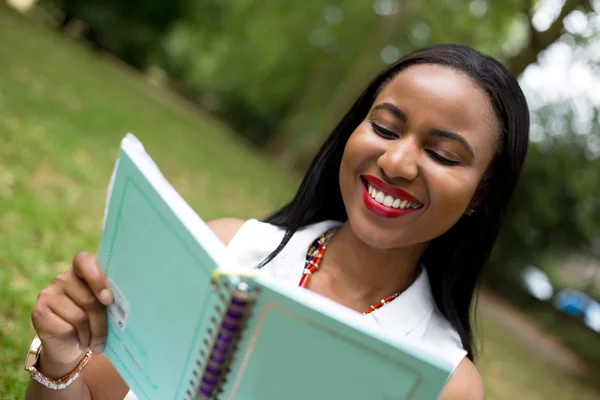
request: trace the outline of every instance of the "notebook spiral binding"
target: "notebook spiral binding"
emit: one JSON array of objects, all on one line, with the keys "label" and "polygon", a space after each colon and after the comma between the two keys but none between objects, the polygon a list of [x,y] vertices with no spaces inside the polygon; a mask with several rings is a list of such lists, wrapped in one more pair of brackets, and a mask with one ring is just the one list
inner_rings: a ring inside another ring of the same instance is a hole
[{"label": "notebook spiral binding", "polygon": [[258,291],[247,279],[237,277],[237,279],[229,279],[224,282],[213,287],[219,294],[220,304],[215,305],[215,314],[211,319],[212,327],[208,329],[208,337],[204,339],[204,346],[196,363],[197,369],[193,371],[194,377],[190,382],[191,387],[187,391],[186,400],[217,400],[222,392],[222,387],[226,382],[235,351],[240,340]]}]

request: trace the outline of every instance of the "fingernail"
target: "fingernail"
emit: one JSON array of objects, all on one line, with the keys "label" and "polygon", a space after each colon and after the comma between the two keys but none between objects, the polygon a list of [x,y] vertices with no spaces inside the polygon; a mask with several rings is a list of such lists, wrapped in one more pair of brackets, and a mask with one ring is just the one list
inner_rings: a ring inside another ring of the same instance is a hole
[{"label": "fingernail", "polygon": [[92,350],[94,354],[99,354],[103,353],[104,347],[103,345],[95,345]]},{"label": "fingernail", "polygon": [[112,299],[110,298],[112,297],[109,290],[107,289],[102,289],[100,293],[99,294],[99,298],[102,303],[106,305],[110,304]]}]

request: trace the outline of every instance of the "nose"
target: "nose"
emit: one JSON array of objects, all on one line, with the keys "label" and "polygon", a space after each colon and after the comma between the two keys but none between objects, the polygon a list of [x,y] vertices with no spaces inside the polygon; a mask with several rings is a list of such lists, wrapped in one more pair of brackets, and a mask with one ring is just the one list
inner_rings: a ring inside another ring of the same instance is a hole
[{"label": "nose", "polygon": [[390,142],[383,154],[377,160],[378,165],[389,178],[401,178],[410,181],[416,179],[419,174],[418,158],[419,154],[419,146],[415,138],[406,136]]}]

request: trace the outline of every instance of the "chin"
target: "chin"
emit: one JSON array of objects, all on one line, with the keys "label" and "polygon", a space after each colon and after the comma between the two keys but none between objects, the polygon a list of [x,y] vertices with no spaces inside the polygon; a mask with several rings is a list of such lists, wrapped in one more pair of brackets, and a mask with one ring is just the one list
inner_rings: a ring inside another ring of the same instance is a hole
[{"label": "chin", "polygon": [[353,232],[356,237],[370,247],[382,250],[390,250],[417,244],[422,243],[413,235],[409,235],[410,232],[405,232],[405,229],[398,228],[394,229],[387,229],[372,222],[365,218],[354,218],[349,215],[348,221]]}]

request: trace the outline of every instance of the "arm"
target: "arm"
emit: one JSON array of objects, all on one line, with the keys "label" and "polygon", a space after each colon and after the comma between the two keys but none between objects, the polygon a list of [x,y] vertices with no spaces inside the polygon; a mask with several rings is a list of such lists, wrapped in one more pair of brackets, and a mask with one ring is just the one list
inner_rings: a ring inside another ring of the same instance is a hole
[{"label": "arm", "polygon": [[[49,400],[104,400],[102,399],[120,400],[124,398],[129,389],[127,385],[107,358],[102,354],[95,354],[85,368],[81,377],[75,381],[66,389],[57,391],[48,389],[36,382],[31,381],[27,389],[25,399],[30,400],[40,399]],[[43,356],[40,359],[40,368],[42,373],[49,371],[57,371],[54,373],[48,373],[49,377],[56,377],[64,375],[69,371],[63,371],[45,363]]]},{"label": "arm", "polygon": [[235,235],[244,223],[245,221],[241,219],[233,218],[222,218],[206,222],[207,224],[212,231],[221,239],[225,245],[228,245],[231,240]]},{"label": "arm", "polygon": [[454,373],[449,380],[440,397],[440,400],[485,400],[485,388],[481,377],[474,364],[469,359],[465,358],[461,362]]},{"label": "arm", "polygon": [[[40,291],[37,302],[31,314],[32,323],[42,343],[42,347],[37,366],[40,372],[47,377],[56,379],[67,375],[80,361],[89,348],[95,353],[84,368],[80,377],[71,383],[67,388],[60,390],[51,390],[31,379],[25,395],[26,400],[44,399],[49,400],[113,399],[125,396],[128,388],[105,357],[101,354],[106,336],[106,306],[111,300],[110,291],[105,276],[92,255],[81,253],[74,258],[72,268],[55,277],[51,285]],[[98,382],[105,382],[110,391],[107,395],[96,396],[95,392]]]},{"label": "arm", "polygon": [[[25,400],[31,400],[41,399],[50,400],[78,400],[82,399],[87,400],[91,400],[90,392],[83,379],[78,379],[64,390],[52,390],[30,379],[30,381],[25,394]],[[54,367],[46,362],[42,352],[39,363],[39,368],[40,372],[49,377],[56,378],[67,374],[72,368],[65,368],[62,366]],[[95,356],[90,361],[86,367],[87,368],[91,365]],[[56,373],[52,373],[49,371],[56,371]]]}]

